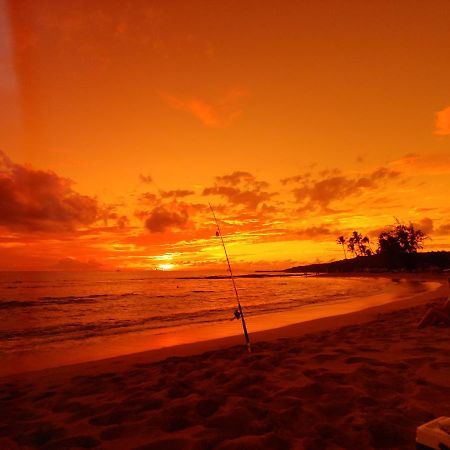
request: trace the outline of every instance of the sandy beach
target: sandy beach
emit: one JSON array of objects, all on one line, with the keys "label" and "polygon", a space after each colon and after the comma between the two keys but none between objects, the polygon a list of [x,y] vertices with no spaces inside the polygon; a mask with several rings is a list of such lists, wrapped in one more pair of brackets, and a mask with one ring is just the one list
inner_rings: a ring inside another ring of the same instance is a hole
[{"label": "sandy beach", "polygon": [[441,415],[450,415],[450,329],[440,325],[418,330],[417,324],[427,308],[444,300],[448,294],[444,278],[443,286],[433,292],[356,312],[252,334],[254,352],[246,354],[240,336],[175,347],[169,353],[167,349],[6,377],[0,380],[0,408],[3,416],[0,428],[0,449],[31,448],[60,449],[68,448],[147,449],[299,449],[414,448],[415,429],[418,425]]}]

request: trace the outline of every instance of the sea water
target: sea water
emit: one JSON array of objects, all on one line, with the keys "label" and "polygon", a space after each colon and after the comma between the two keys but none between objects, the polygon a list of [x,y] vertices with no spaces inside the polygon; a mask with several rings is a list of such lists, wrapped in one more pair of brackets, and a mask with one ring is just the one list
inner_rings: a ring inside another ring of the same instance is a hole
[{"label": "sea water", "polygon": [[[0,272],[0,375],[113,356],[242,333],[239,321],[232,320],[236,302],[230,279],[225,277],[211,278],[212,273],[166,272]],[[236,282],[250,332],[267,329],[334,314],[340,308],[345,312],[354,308],[349,306],[357,297],[361,309],[361,300],[369,306],[379,303],[381,294],[384,300],[427,289],[424,284],[383,278],[278,276],[237,278]]]}]

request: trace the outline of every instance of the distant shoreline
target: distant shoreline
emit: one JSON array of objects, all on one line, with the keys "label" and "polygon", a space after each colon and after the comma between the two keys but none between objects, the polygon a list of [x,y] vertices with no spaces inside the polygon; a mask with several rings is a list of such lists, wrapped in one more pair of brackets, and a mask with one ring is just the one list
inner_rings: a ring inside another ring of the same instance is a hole
[{"label": "distant shoreline", "polygon": [[430,251],[432,252],[409,253],[405,253],[397,255],[377,254],[366,256],[362,256],[324,263],[310,264],[298,266],[294,266],[283,270],[284,273],[347,273],[362,272],[383,274],[384,273],[395,272],[399,274],[408,273],[421,273],[450,271],[450,252],[446,251]]},{"label": "distant shoreline", "polygon": [[[294,277],[317,276],[314,274],[306,275],[302,273],[294,273],[290,274],[277,271],[262,271],[260,270],[255,273],[245,274],[233,275],[234,278],[264,278],[287,277]],[[176,277],[175,279],[185,280],[188,279],[226,279],[230,278],[230,275],[209,275],[207,276],[192,276]]]},{"label": "distant shoreline", "polygon": [[[260,278],[285,277],[340,276],[386,276],[407,277],[417,275],[441,276],[446,273],[450,274],[450,252],[446,251],[434,251],[430,252],[413,253],[403,255],[398,261],[392,261],[386,255],[378,254],[367,256],[362,256],[324,263],[310,264],[298,266],[293,266],[285,269],[273,270],[257,270],[251,273],[234,275],[234,278]],[[227,273],[223,275],[189,276],[184,276],[176,277],[176,279],[227,279],[230,277]],[[394,266],[400,262],[405,265],[401,265]]]},{"label": "distant shoreline", "polygon": [[[436,271],[434,272],[425,270],[421,271],[408,272],[402,271],[378,271],[368,272],[364,271],[334,272],[304,272],[300,271],[296,272],[287,272],[288,268],[280,271],[269,271],[259,270],[254,273],[233,275],[233,277],[237,279],[254,278],[284,278],[295,277],[299,278],[322,277],[369,277],[392,278],[403,278],[408,279],[420,276],[435,279],[439,279],[446,276],[446,273],[450,278],[450,271]],[[183,280],[202,279],[229,279],[231,275],[210,275],[206,276],[191,276],[175,277],[175,279]]]}]

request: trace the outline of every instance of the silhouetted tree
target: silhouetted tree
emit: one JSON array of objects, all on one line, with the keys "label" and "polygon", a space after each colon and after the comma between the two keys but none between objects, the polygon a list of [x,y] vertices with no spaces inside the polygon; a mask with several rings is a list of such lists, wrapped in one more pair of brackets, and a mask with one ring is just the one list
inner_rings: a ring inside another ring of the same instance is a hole
[{"label": "silhouetted tree", "polygon": [[392,230],[383,232],[378,236],[378,249],[377,253],[383,254],[384,253],[390,253],[407,254],[416,253],[418,250],[423,248],[423,242],[428,236],[420,230],[416,230],[412,223],[408,226],[401,224],[397,224]]},{"label": "silhouetted tree", "polygon": [[418,250],[423,248],[423,242],[428,236],[420,230],[416,230],[412,224],[408,226],[399,223],[389,231],[382,232],[378,238],[378,246],[377,253],[386,256],[389,268],[404,268],[411,270],[415,268],[416,264],[416,259],[414,256]]},{"label": "silhouetted tree", "polygon": [[357,231],[353,231],[351,236],[347,242],[347,247],[354,255],[359,256],[363,256],[370,255],[371,251],[369,245],[369,239],[367,236],[363,237],[363,235]]},{"label": "silhouetted tree", "polygon": [[356,257],[355,249],[355,245],[354,240],[351,236],[347,241],[347,247],[348,251],[352,253],[354,257],[355,255]]},{"label": "silhouetted tree", "polygon": [[347,241],[347,247],[349,251],[354,255],[352,256],[358,256],[358,247],[359,235],[355,230]]},{"label": "silhouetted tree", "polygon": [[370,248],[370,241],[367,235],[366,237],[361,237],[359,243],[359,247],[360,255],[370,256],[372,254],[372,250]]},{"label": "silhouetted tree", "polygon": [[336,241],[340,245],[342,245],[344,252],[345,259],[347,259],[346,255],[345,246],[346,245],[348,251],[352,253],[354,257],[359,256],[369,256],[373,253],[370,247],[370,242],[368,237],[363,235],[357,231],[353,231],[350,237],[347,239],[343,236],[339,236]]},{"label": "silhouetted tree", "polygon": [[347,259],[345,247],[346,242],[346,238],[342,235],[338,237],[336,241],[339,245],[342,245],[343,250],[344,254],[344,258]]}]

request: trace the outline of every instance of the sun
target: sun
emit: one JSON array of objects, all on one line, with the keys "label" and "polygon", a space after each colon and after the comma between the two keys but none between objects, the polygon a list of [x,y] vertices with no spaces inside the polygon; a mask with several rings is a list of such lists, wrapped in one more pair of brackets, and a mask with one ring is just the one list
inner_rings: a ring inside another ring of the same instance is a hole
[{"label": "sun", "polygon": [[158,264],[156,268],[158,269],[156,270],[168,271],[172,270],[175,266],[175,264],[169,263],[160,263],[162,264]]}]

